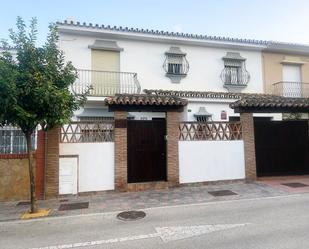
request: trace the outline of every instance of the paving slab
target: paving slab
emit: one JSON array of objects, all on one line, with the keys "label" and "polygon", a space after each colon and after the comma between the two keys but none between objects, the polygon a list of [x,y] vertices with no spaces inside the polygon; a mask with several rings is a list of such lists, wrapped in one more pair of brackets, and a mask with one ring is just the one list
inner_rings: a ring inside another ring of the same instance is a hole
[{"label": "paving slab", "polygon": [[[152,190],[137,192],[127,192],[123,193],[113,192],[109,192],[84,196],[74,196],[50,200],[38,201],[39,208],[51,209],[50,216],[64,216],[85,214],[132,210],[139,210],[147,208],[191,204],[229,200],[252,198],[270,197],[291,194],[295,193],[286,190],[287,186],[279,188],[270,184],[263,182],[248,183],[240,182],[226,184],[226,183],[210,185],[179,186],[181,187],[159,190]],[[27,211],[29,207],[26,205],[17,205],[19,202],[0,202],[0,222],[20,219],[21,214]],[[73,209],[63,210],[58,208],[64,204],[84,203],[89,201],[89,206],[81,209]],[[208,192],[223,191],[233,191],[235,195],[214,196]]]},{"label": "paving slab", "polygon": [[284,191],[288,193],[309,193],[309,176],[305,175],[307,176],[294,176],[274,177],[267,177],[261,178],[256,182],[259,184],[263,184]]}]

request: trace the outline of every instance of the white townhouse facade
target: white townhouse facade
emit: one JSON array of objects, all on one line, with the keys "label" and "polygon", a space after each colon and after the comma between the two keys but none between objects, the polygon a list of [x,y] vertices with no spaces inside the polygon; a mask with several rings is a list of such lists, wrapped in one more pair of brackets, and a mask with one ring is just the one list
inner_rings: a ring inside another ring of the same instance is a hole
[{"label": "white townhouse facade", "polygon": [[[278,161],[282,157],[277,155],[286,154],[293,158],[296,154],[286,153],[280,146],[285,143],[279,139],[285,135],[273,136],[278,153],[267,154],[268,148],[263,148],[271,138],[267,132],[270,126],[273,133],[280,131],[298,130],[298,124],[280,122],[283,117],[282,112],[306,110],[308,104],[306,99],[285,98],[287,93],[300,93],[298,87],[306,84],[291,84],[298,89],[283,90],[284,96],[267,95],[277,79],[281,80],[280,76],[272,74],[272,68],[278,68],[282,56],[284,63],[305,62],[304,58],[293,57],[288,60],[285,54],[279,57],[274,56],[270,53],[309,54],[309,47],[265,41],[227,38],[149,30],[105,26],[66,21],[58,23],[60,49],[64,51],[65,59],[72,62],[77,69],[78,77],[72,88],[76,94],[89,90],[87,101],[84,107],[74,113],[71,123],[61,127],[60,136],[58,155],[59,159],[59,175],[50,167],[49,185],[60,192],[53,192],[52,195],[111,190],[122,191],[135,191],[153,188],[174,187],[178,185],[213,181],[238,180],[255,180],[257,176],[288,174],[297,172],[308,173],[308,154],[302,144],[297,157],[302,159],[298,170],[293,168],[293,159]],[[289,70],[288,76],[282,79],[295,79],[295,70]],[[275,74],[287,74],[282,70],[278,69]],[[308,123],[301,123],[304,132]],[[293,146],[296,141],[285,141]],[[287,83],[281,82],[280,86],[285,87]],[[284,129],[277,129],[277,125],[281,125]],[[257,140],[253,139],[256,132]]]},{"label": "white townhouse facade", "polygon": [[[216,121],[236,120],[239,115],[229,108],[229,104],[240,98],[240,93],[264,93],[262,66],[262,52],[267,46],[267,42],[263,41],[227,38],[148,30],[94,25],[69,22],[58,22],[60,39],[59,46],[64,51],[66,60],[71,61],[78,70],[79,78],[75,88],[77,92],[90,85],[93,87],[84,110],[77,111],[75,119],[84,116],[112,116],[103,105],[104,97],[118,93],[145,93],[158,93],[158,89],[161,94],[174,94],[186,98],[189,102],[181,116],[184,121],[194,121],[198,118]],[[139,119],[150,119],[159,115],[158,113],[147,114],[131,113],[132,118]],[[281,114],[262,114],[275,119],[281,119]]]},{"label": "white townhouse facade", "polygon": [[[77,78],[71,89],[76,94],[87,92],[87,101],[83,108],[75,112],[70,122],[47,132],[39,131],[37,135],[36,160],[36,180],[39,184],[37,195],[43,198],[53,198],[63,195],[107,191],[135,191],[173,187],[181,185],[218,181],[255,181],[258,177],[309,174],[309,139],[308,135],[309,95],[309,46],[268,41],[250,40],[108,26],[65,21],[58,22],[59,46],[64,53],[66,61],[70,61],[77,70]],[[19,130],[3,127],[0,131],[0,169],[8,175],[10,180],[0,181],[0,200],[27,199],[29,195],[27,181],[27,157],[24,138]]]}]

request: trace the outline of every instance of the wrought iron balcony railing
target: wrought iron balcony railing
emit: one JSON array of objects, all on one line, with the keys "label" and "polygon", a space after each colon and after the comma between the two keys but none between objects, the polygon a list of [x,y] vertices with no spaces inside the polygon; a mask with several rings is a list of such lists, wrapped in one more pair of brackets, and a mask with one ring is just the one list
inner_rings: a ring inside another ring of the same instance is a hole
[{"label": "wrought iron balcony railing", "polygon": [[223,82],[225,86],[231,86],[246,87],[250,79],[250,75],[248,71],[244,68],[232,67],[225,67],[221,73],[220,77]]},{"label": "wrought iron balcony railing", "polygon": [[282,81],[273,84],[273,94],[285,97],[299,98],[303,97],[304,98],[309,98],[309,83],[299,82],[292,82]]},{"label": "wrought iron balcony railing", "polygon": [[130,94],[136,94],[140,93],[141,89],[139,82],[137,78],[137,73],[125,72],[105,71],[77,69],[78,77],[74,84],[72,86],[72,91],[77,94],[81,94],[86,92],[90,88],[89,96],[112,96],[116,94],[121,94],[125,93]]}]

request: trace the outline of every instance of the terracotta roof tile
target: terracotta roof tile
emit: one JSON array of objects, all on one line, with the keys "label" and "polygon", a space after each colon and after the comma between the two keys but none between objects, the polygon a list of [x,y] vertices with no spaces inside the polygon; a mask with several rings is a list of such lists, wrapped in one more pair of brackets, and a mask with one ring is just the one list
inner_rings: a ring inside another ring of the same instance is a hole
[{"label": "terracotta roof tile", "polygon": [[233,38],[227,37],[215,36],[196,34],[176,32],[163,31],[150,29],[134,28],[124,27],[120,26],[102,25],[90,23],[69,21],[66,20],[62,22],[60,21],[57,22],[57,26],[64,25],[62,26],[81,27],[91,29],[96,29],[116,31],[134,33],[139,33],[159,36],[163,36],[176,37],[193,39],[206,40],[222,41],[227,42],[239,43],[259,45],[267,45],[270,41],[261,40],[249,39]]},{"label": "terracotta roof tile", "polygon": [[184,106],[188,104],[187,100],[183,99],[173,96],[162,96],[147,94],[132,95],[130,94],[117,94],[116,96],[105,98],[105,103],[110,106],[113,105],[135,105],[162,106]]},{"label": "terracotta roof tile", "polygon": [[309,111],[309,98],[292,98],[273,95],[265,94],[248,94],[244,96],[239,100],[235,102],[230,104],[230,107],[234,109],[237,108],[244,108],[242,109],[249,108],[262,108],[260,109],[267,108],[282,108],[293,109],[297,110],[298,108],[304,110],[304,109]]},{"label": "terracotta roof tile", "polygon": [[186,91],[184,90],[180,91],[176,90],[148,89],[144,89],[143,91],[147,94],[153,94],[161,96],[174,96],[184,98],[201,98],[222,99],[240,99],[241,97],[246,95],[247,94],[241,93],[236,93],[222,92],[202,91]]},{"label": "terracotta roof tile", "polygon": [[266,40],[247,39],[226,37],[187,33],[177,32],[162,31],[158,30],[138,28],[133,28],[120,26],[102,25],[90,23],[69,21],[68,20],[55,22],[59,26],[75,27],[91,29],[98,30],[103,30],[123,32],[132,33],[139,33],[143,34],[167,37],[184,38],[188,39],[201,40],[206,40],[223,42],[236,43],[250,44],[254,45],[265,46],[266,50],[278,50],[282,49],[285,51],[293,50],[297,50],[301,51],[308,52],[309,46],[306,44],[293,43],[276,41]]}]

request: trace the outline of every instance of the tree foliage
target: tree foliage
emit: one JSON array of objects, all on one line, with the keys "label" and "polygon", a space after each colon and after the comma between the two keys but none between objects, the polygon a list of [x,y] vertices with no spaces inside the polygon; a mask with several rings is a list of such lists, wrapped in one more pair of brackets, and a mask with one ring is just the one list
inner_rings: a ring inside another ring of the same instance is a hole
[{"label": "tree foliage", "polygon": [[16,56],[13,55],[7,43],[3,43],[4,52],[0,58],[0,122],[18,125],[25,132],[33,132],[39,123],[45,130],[64,123],[68,121],[72,115],[73,111],[78,109],[83,102],[85,97],[72,94],[70,88],[77,76],[76,70],[70,62],[65,62],[63,52],[58,49],[58,41],[57,28],[53,23],[49,27],[49,34],[43,47],[36,47],[37,35],[37,21],[34,17],[30,23],[28,33],[25,23],[19,16],[17,19],[17,31],[10,30],[10,37],[12,41],[13,48],[16,52]]},{"label": "tree foliage", "polygon": [[45,43],[42,47],[37,47],[37,20],[33,17],[28,28],[22,18],[17,17],[16,31],[10,30],[10,36],[12,43],[2,42],[3,51],[0,55],[0,124],[10,124],[19,126],[26,136],[29,159],[30,190],[31,196],[31,212],[36,212],[35,197],[35,189],[34,172],[32,158],[31,135],[40,124],[44,131],[67,122],[68,122],[74,112],[84,103],[86,94],[77,96],[70,91],[70,87],[74,82],[77,76],[77,72],[71,63],[65,61],[63,52],[58,49],[58,39],[57,28],[53,23],[49,27],[49,33]]}]

